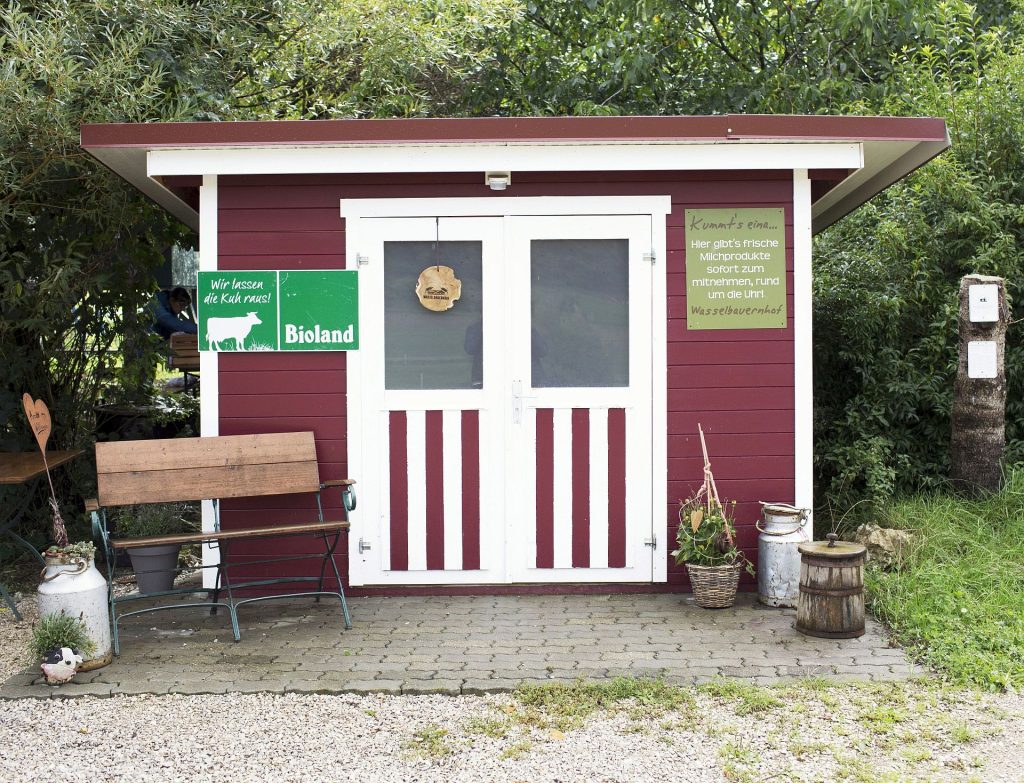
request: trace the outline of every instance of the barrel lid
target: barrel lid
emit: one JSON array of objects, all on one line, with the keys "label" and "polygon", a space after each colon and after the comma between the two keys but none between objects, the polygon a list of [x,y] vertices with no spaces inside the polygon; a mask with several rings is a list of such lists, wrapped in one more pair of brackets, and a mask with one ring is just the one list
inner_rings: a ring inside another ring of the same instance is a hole
[{"label": "barrel lid", "polygon": [[834,559],[842,559],[853,558],[864,554],[867,550],[864,545],[852,542],[836,541],[834,546],[829,546],[830,541],[814,541],[798,545],[798,550],[801,554],[805,554]]}]

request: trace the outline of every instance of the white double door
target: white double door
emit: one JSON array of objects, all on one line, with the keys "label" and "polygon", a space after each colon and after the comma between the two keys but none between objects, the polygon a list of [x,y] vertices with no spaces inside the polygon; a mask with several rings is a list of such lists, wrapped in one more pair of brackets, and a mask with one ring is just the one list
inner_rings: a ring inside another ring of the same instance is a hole
[{"label": "white double door", "polygon": [[[359,258],[360,348],[348,356],[350,474],[358,478],[359,499],[350,546],[350,579],[355,585],[456,584],[540,582],[642,582],[652,580],[652,310],[651,215],[522,216],[349,218],[349,249]],[[424,307],[415,289],[423,271],[450,267],[459,285],[428,274],[430,285],[461,293],[450,309],[438,313]]]}]

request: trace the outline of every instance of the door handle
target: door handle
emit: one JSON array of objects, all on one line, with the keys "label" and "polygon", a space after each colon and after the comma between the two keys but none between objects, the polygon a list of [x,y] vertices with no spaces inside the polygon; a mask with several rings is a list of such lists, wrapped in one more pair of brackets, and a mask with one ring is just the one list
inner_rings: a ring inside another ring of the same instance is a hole
[{"label": "door handle", "polygon": [[522,422],[523,407],[523,400],[535,400],[536,396],[522,395],[522,381],[517,380],[512,382],[512,415],[514,424],[519,424]]}]

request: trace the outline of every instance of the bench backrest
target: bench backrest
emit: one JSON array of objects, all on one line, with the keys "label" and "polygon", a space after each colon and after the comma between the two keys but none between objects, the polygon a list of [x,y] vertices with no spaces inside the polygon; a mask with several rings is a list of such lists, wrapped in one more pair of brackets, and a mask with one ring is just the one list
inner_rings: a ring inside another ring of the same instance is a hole
[{"label": "bench backrest", "polygon": [[107,507],[133,504],[316,492],[321,488],[313,432],[289,433],[108,442],[96,444],[96,455],[99,505]]}]

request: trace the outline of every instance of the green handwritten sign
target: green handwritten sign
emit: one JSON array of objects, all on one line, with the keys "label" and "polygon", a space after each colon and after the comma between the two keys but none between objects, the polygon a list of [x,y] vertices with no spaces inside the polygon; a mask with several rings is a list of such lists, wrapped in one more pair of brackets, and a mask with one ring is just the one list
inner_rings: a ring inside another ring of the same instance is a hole
[{"label": "green handwritten sign", "polygon": [[299,271],[211,271],[198,273],[197,287],[198,341],[200,350],[219,351],[325,351],[358,349],[358,275],[352,270],[303,270]]},{"label": "green handwritten sign", "polygon": [[687,280],[687,328],[692,330],[786,328],[786,260],[784,209],[779,208],[743,208],[739,209],[685,209],[686,270]]}]

